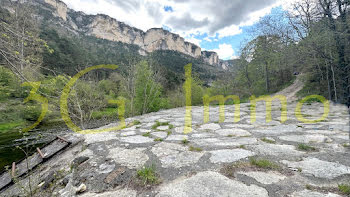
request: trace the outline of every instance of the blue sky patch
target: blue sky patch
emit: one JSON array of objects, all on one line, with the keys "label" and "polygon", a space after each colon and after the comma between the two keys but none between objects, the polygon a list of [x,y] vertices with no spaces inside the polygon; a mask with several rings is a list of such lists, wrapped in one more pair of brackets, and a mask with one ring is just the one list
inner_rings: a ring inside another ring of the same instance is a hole
[{"label": "blue sky patch", "polygon": [[173,8],[170,6],[164,6],[164,10],[167,12],[173,12]]}]

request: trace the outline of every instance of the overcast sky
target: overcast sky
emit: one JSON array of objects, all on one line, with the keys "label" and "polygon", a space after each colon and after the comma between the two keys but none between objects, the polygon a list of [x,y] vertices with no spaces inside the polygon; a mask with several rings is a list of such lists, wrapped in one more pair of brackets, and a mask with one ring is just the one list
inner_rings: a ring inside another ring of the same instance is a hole
[{"label": "overcast sky", "polygon": [[99,13],[106,14],[120,21],[145,31],[154,27],[161,27],[175,33],[179,34],[189,41],[198,45],[206,50],[216,51],[219,55],[221,59],[231,59],[238,55],[240,44],[247,36],[245,30],[256,23],[260,17],[270,14],[272,9],[283,6],[291,0],[63,0],[69,7],[77,11],[82,11],[88,14],[97,14]]}]

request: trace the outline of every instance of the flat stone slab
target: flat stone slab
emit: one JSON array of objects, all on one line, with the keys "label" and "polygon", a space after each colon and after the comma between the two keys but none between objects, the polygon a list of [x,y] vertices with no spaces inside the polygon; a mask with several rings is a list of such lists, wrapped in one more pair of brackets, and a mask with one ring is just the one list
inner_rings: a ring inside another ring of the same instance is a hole
[{"label": "flat stone slab", "polygon": [[295,125],[280,125],[278,126],[273,126],[267,129],[260,129],[254,130],[255,132],[270,135],[278,135],[286,133],[299,132],[300,132],[303,130]]},{"label": "flat stone slab", "polygon": [[248,157],[255,155],[256,154],[252,152],[247,150],[241,149],[226,149],[222,150],[210,151],[211,155],[210,160],[212,163],[230,163],[235,162]]},{"label": "flat stone slab", "polygon": [[[184,134],[184,128],[186,127],[181,126],[183,127],[176,127],[174,130],[174,132],[180,134]],[[195,130],[193,126],[192,128],[192,132],[190,133],[197,133],[199,132]]]},{"label": "flat stone slab", "polygon": [[85,141],[87,144],[91,144],[99,142],[104,142],[112,140],[118,140],[117,133],[113,132],[106,132],[104,133],[90,134],[82,135],[85,137]]},{"label": "flat stone slab", "polygon": [[267,185],[277,183],[287,178],[287,177],[277,172],[264,172],[256,171],[253,171],[249,172],[241,172],[237,173],[240,174],[245,175],[254,179],[260,183]]},{"label": "flat stone slab", "polygon": [[152,136],[154,136],[158,138],[162,138],[163,139],[167,137],[169,135],[165,132],[154,132],[153,131]]},{"label": "flat stone slab", "polygon": [[233,137],[252,136],[250,135],[252,134],[247,131],[242,129],[220,129],[215,131],[216,133],[222,136],[235,136]]},{"label": "flat stone slab", "polygon": [[108,157],[112,158],[115,162],[122,165],[127,167],[131,169],[136,169],[140,168],[147,162],[149,158],[144,152],[147,149],[143,148],[126,149],[122,148],[121,148],[117,147],[119,148],[114,148],[109,150],[109,155]]},{"label": "flat stone slab", "polygon": [[147,129],[139,129],[139,132],[142,133],[148,133],[152,131],[153,130]]},{"label": "flat stone slab", "polygon": [[191,137],[194,138],[207,138],[214,137],[216,136],[211,133],[199,133],[197,134],[192,134]]},{"label": "flat stone slab", "polygon": [[160,197],[168,196],[166,197],[179,197],[177,196],[186,197],[223,197],[221,196],[230,197],[268,197],[268,193],[266,189],[253,185],[248,186],[238,181],[230,179],[216,172],[206,171],[208,172],[201,172],[189,178],[180,178],[166,185],[160,186],[160,192],[155,196]]},{"label": "flat stone slab", "polygon": [[210,124],[205,124],[200,126],[199,130],[205,130],[214,131],[222,128],[221,127],[219,124],[212,123],[208,123]]},{"label": "flat stone slab", "polygon": [[249,129],[250,128],[254,128],[254,125],[248,124],[228,124],[230,125],[225,125],[226,127],[233,128],[244,128]]},{"label": "flat stone slab", "polygon": [[160,126],[156,128],[157,130],[164,131],[169,130],[169,126],[167,125],[165,126]]},{"label": "flat stone slab", "polygon": [[305,132],[311,134],[315,134],[330,135],[335,135],[340,133],[338,131],[324,130],[309,130]]},{"label": "flat stone slab", "polygon": [[152,139],[147,137],[141,136],[129,136],[127,137],[122,137],[121,136],[120,141],[128,143],[137,144],[149,143],[155,141]]},{"label": "flat stone slab", "polygon": [[120,136],[122,136],[123,137],[136,135],[136,132],[134,131],[129,131],[125,132],[126,131],[122,132],[121,131]]},{"label": "flat stone slab", "polygon": [[168,141],[181,141],[185,139],[188,139],[188,136],[186,135],[171,135],[165,140]]},{"label": "flat stone slab", "polygon": [[[253,125],[258,126],[274,126],[282,124],[280,123],[282,122],[271,120],[273,121],[268,122],[267,123],[265,114],[262,114],[260,117],[257,113],[256,122],[252,123]],[[251,123],[251,117],[249,117],[247,122],[250,123]]]},{"label": "flat stone slab", "polygon": [[245,145],[250,145],[255,144],[258,142],[256,138],[247,137],[245,138],[228,138],[224,139],[214,138],[198,139],[194,139],[193,142],[200,146],[215,147],[224,147],[229,146],[229,147]]},{"label": "flat stone slab", "polygon": [[104,163],[100,165],[99,165],[98,169],[95,171],[99,174],[107,174],[111,172],[115,169],[115,164],[113,163]]},{"label": "flat stone slab", "polygon": [[350,167],[342,165],[337,163],[320,160],[316,158],[313,158],[309,157],[302,160],[304,161],[296,162],[283,161],[281,162],[288,165],[288,167],[298,169],[296,168],[301,168],[303,174],[308,175],[314,176],[319,178],[332,179],[343,175],[347,175],[350,174]]},{"label": "flat stone slab", "polygon": [[342,197],[339,195],[331,193],[325,194],[313,191],[307,190],[302,190],[304,191],[295,192],[289,196],[292,197]]},{"label": "flat stone slab", "polygon": [[296,150],[295,146],[289,145],[285,145],[269,144],[265,143],[261,145],[251,146],[254,151],[260,154],[264,155],[283,156],[299,156],[305,154],[304,152],[298,151]]},{"label": "flat stone slab", "polygon": [[204,152],[195,152],[189,151],[187,146],[172,143],[162,142],[152,147],[151,152],[157,156],[161,162],[162,163],[162,167],[166,168],[171,167],[178,168],[192,165],[198,162],[198,161],[204,154]]},{"label": "flat stone slab", "polygon": [[279,139],[287,141],[303,143],[321,143],[332,142],[332,141],[329,137],[322,135],[314,134],[316,135],[297,135],[283,136],[279,137]]},{"label": "flat stone slab", "polygon": [[349,140],[350,139],[348,134],[340,134],[342,135],[337,135],[331,136],[338,139],[346,140]]}]

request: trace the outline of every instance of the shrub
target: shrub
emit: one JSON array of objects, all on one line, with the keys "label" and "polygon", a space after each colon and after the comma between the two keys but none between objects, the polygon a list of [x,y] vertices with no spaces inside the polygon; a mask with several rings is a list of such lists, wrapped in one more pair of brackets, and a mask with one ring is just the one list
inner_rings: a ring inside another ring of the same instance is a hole
[{"label": "shrub", "polygon": [[275,144],[276,142],[272,140],[265,138],[263,138],[260,140],[266,143]]},{"label": "shrub", "polygon": [[338,189],[344,194],[350,196],[350,185],[342,184],[340,185],[338,185]]},{"label": "shrub", "polygon": [[201,152],[203,150],[201,148],[197,147],[190,146],[189,149],[189,151],[197,152]]},{"label": "shrub", "polygon": [[24,88],[23,90],[20,86],[20,81],[14,73],[10,70],[4,67],[0,66],[0,92],[1,92],[0,96],[0,100],[3,100],[9,98],[18,98],[24,96]]},{"label": "shrub", "polygon": [[278,169],[281,167],[275,163],[265,159],[259,159],[251,158],[250,160],[250,164],[260,168],[267,169]]},{"label": "shrub", "polygon": [[29,105],[25,107],[22,113],[23,113],[22,117],[26,120],[31,121],[36,121],[39,117],[41,113],[42,109],[41,109],[40,105]]},{"label": "shrub", "polygon": [[298,147],[299,150],[306,151],[316,151],[317,149],[311,146],[304,144],[299,144]]},{"label": "shrub", "polygon": [[144,167],[141,169],[137,171],[137,177],[142,181],[143,185],[152,184],[152,185],[157,184],[160,182],[160,181],[155,171],[155,166],[153,165],[149,167]]}]

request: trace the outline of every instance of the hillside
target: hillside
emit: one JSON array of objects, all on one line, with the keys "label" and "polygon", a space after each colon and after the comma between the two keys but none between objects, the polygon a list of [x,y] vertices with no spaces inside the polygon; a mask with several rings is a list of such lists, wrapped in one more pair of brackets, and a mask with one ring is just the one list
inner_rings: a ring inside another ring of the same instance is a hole
[{"label": "hillside", "polygon": [[119,42],[130,45],[134,45],[139,46],[138,53],[143,56],[159,50],[167,50],[176,51],[192,57],[200,59],[205,63],[215,67],[226,69],[228,69],[228,64],[223,65],[224,61],[220,60],[218,55],[214,52],[202,51],[200,47],[194,44],[185,41],[185,39],[176,34],[160,28],[154,28],[150,29],[145,32],[139,29],[130,26],[106,15],[101,14],[95,15],[88,15],[82,12],[77,12],[69,8],[62,2],[58,0],[30,0],[29,3],[36,7],[38,15],[43,21],[46,27],[50,25],[55,28],[60,28],[59,32],[83,36],[90,36],[111,41]]}]

